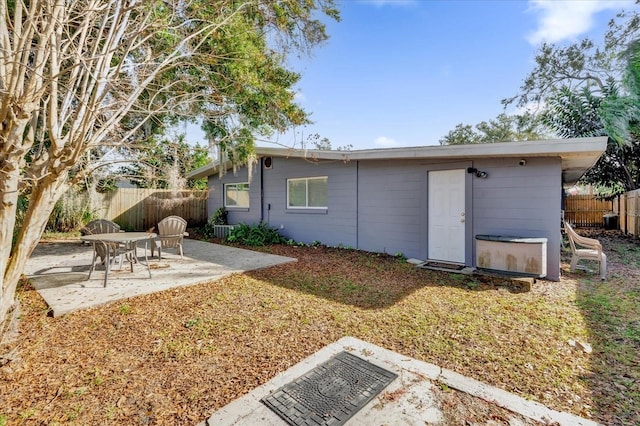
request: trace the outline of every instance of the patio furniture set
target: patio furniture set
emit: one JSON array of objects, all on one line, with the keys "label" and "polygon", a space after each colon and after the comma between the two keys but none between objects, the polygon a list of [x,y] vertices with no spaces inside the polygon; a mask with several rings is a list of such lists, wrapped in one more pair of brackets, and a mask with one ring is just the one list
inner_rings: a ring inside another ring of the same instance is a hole
[{"label": "patio furniture set", "polygon": [[161,220],[158,224],[157,234],[152,227],[148,232],[126,232],[121,230],[119,225],[111,221],[104,219],[95,220],[87,224],[80,239],[91,244],[93,249],[92,261],[87,280],[91,278],[97,264],[103,264],[105,268],[104,286],[106,288],[109,272],[117,261],[121,270],[124,261],[129,262],[132,273],[134,263],[142,264],[137,255],[138,243],[144,242],[144,257],[148,272],[151,279],[151,270],[147,250],[150,246],[152,258],[154,254],[154,250],[158,250],[158,260],[162,260],[162,249],[175,248],[183,259],[183,252],[182,244],[184,236],[188,236],[186,229],[187,224],[186,220],[178,216],[170,216]]}]

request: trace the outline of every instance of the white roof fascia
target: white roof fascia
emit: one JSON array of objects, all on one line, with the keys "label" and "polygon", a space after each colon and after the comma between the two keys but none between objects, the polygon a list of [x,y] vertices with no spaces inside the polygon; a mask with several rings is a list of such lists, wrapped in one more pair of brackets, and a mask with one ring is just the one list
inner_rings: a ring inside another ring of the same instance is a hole
[{"label": "white roof fascia", "polygon": [[[335,160],[348,161],[371,160],[412,159],[448,159],[518,157],[522,156],[533,157],[560,157],[562,161],[562,170],[573,171],[565,174],[566,180],[576,180],[595,163],[606,149],[608,137],[599,137],[510,142],[458,145],[371,149],[350,151],[328,151],[262,147],[256,147],[255,152],[258,157],[264,157],[269,156],[291,158],[303,158],[313,160]],[[219,168],[219,162],[214,162],[186,174],[188,178],[201,178],[217,173]],[[226,167],[230,169],[231,163],[227,162]]]},{"label": "white roof fascia", "polygon": [[257,156],[271,156],[316,159],[339,160],[409,159],[451,158],[512,157],[525,155],[541,157],[589,154],[601,154],[606,149],[607,137],[593,137],[591,138],[582,138],[530,141],[508,142],[481,144],[413,147],[399,148],[389,148],[347,151],[327,151],[256,147]]}]

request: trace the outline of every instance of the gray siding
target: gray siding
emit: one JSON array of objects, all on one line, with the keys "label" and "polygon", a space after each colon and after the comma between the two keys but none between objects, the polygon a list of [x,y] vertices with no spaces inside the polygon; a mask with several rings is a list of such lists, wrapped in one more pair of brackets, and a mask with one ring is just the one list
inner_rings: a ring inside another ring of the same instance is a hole
[{"label": "gray siding", "polygon": [[[273,157],[272,168],[262,170],[259,162],[254,169],[250,190],[250,209],[229,210],[230,223],[256,223],[262,219],[280,230],[281,234],[296,241],[309,243],[315,241],[330,245],[343,245],[369,251],[393,254],[402,253],[408,257],[426,259],[428,251],[427,195],[428,171],[472,167],[488,173],[488,178],[483,179],[467,174],[466,264],[475,264],[475,235],[482,234],[547,238],[547,278],[558,281],[560,259],[561,163],[559,158],[527,158],[527,166],[518,166],[519,159],[493,159],[471,160],[447,164],[420,160],[384,160],[352,162],[332,161],[314,162],[296,158]],[[291,210],[286,207],[287,178],[328,176],[328,210]],[[209,215],[223,204],[222,184],[248,181],[245,167],[236,174],[229,173],[221,178],[209,177]],[[261,206],[261,187],[264,195]]]},{"label": "gray siding", "polygon": [[208,216],[213,215],[218,208],[224,206],[224,184],[250,182],[250,195],[249,208],[227,208],[229,224],[234,224],[241,223],[254,224],[259,222],[261,218],[261,204],[260,171],[259,162],[253,166],[251,182],[249,180],[247,167],[243,167],[234,174],[231,170],[221,177],[217,176],[210,176],[208,179],[209,196],[208,201]]},{"label": "gray siding", "polygon": [[[357,163],[337,161],[319,162],[273,157],[272,168],[263,170],[264,200],[264,218],[270,226],[280,229],[281,234],[296,241],[310,243],[317,240],[326,245],[340,245],[357,247]],[[328,176],[328,210],[319,210],[287,209],[287,179],[315,177]]]},{"label": "gray siding", "polygon": [[[323,244],[356,247],[357,243],[356,227],[357,215],[356,195],[357,187],[357,164],[353,162],[314,162],[301,159],[293,159],[274,157],[271,169],[265,169],[263,173],[264,197],[264,219],[269,225],[279,229],[281,234],[296,241],[308,243],[318,241]],[[327,176],[328,210],[287,209],[287,179],[316,177]]]},{"label": "gray siding", "polygon": [[407,257],[426,258],[426,190],[427,178],[426,167],[415,161],[371,161],[359,163],[358,216],[358,247],[364,250],[391,254],[402,253]]},{"label": "gray siding", "polygon": [[[487,172],[490,176],[485,179],[473,178],[473,234],[505,235],[525,237],[540,237],[547,238],[547,278],[559,281],[559,274],[561,237],[560,233],[562,180],[560,158],[527,158],[527,166],[518,166],[518,159],[486,160],[474,160],[474,167]],[[473,244],[474,256],[475,260],[475,244]]]}]

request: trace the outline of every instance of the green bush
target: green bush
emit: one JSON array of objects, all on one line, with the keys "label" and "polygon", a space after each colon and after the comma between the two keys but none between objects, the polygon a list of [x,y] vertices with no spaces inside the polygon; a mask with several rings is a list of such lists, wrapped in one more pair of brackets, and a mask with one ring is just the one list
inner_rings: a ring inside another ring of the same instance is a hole
[{"label": "green bush", "polygon": [[262,222],[256,225],[249,225],[245,224],[235,225],[228,238],[228,241],[250,246],[260,246],[272,244],[282,244],[286,242],[285,238],[279,234],[276,228],[269,227],[266,223]]},{"label": "green bush", "polygon": [[212,224],[213,225],[228,225],[228,213],[225,208],[226,207],[219,207],[215,212],[209,220],[208,222]]},{"label": "green bush", "polygon": [[97,218],[96,214],[91,210],[87,204],[76,201],[70,202],[72,199],[66,198],[58,201],[55,205],[46,225],[46,231],[51,232],[69,232],[80,229],[87,223]]},{"label": "green bush", "polygon": [[[81,228],[90,221],[97,218],[96,214],[90,207],[88,198],[85,195],[72,190],[68,192],[55,204],[46,226],[45,230],[48,232],[60,232],[64,233],[74,231]],[[16,225],[14,229],[14,243],[18,231],[23,223],[25,215],[29,205],[29,200],[27,195],[19,195],[16,213]]]},{"label": "green bush", "polygon": [[228,213],[224,207],[219,207],[215,212],[208,220],[206,224],[200,228],[200,233],[206,238],[215,238],[215,225],[228,225]]}]

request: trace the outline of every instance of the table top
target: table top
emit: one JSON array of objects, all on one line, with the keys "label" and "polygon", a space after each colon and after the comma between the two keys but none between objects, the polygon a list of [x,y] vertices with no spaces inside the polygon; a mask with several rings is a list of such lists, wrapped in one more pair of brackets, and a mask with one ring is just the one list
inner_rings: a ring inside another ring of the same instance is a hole
[{"label": "table top", "polygon": [[79,238],[83,241],[90,241],[88,242],[102,241],[118,243],[122,243],[138,241],[153,238],[157,236],[157,233],[141,232],[120,232],[116,233],[110,233],[96,234],[84,235]]}]

